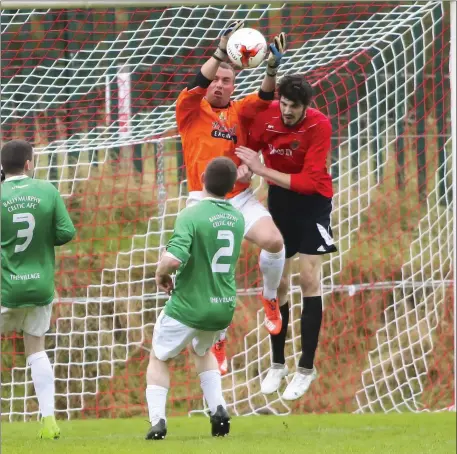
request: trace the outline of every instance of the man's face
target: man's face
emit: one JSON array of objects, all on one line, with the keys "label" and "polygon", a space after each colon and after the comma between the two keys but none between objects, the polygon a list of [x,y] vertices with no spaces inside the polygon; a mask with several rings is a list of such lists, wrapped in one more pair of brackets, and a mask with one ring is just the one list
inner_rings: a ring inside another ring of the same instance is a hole
[{"label": "man's face", "polygon": [[219,68],[216,74],[215,78],[211,83],[207,90],[206,98],[212,107],[220,108],[226,106],[229,102],[232,94],[234,90],[234,75],[233,71],[227,68]]},{"label": "man's face", "polygon": [[283,122],[286,126],[293,126],[300,122],[305,116],[306,107],[301,103],[296,103],[281,96],[280,101],[280,107],[281,115]]}]

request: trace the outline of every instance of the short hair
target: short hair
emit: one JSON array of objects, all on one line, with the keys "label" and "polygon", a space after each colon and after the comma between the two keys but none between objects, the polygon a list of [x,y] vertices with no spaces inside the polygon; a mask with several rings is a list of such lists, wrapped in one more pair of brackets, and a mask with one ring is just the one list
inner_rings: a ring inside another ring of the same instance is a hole
[{"label": "short hair", "polygon": [[306,107],[310,105],[313,95],[313,91],[311,85],[306,81],[302,75],[285,75],[280,81],[278,85],[278,95],[296,103],[299,103]]},{"label": "short hair", "polygon": [[207,192],[218,197],[224,197],[230,192],[231,192],[235,184],[237,177],[237,167],[231,159],[224,157],[218,157],[209,162],[204,173],[204,185]]},{"label": "short hair", "polygon": [[221,62],[218,68],[229,69],[232,71],[233,75],[233,79],[235,82],[236,75],[235,68],[234,70],[233,66],[226,62]]},{"label": "short hair", "polygon": [[22,140],[13,140],[6,143],[1,150],[1,165],[5,174],[14,174],[22,172],[24,169],[26,161],[31,161],[33,158],[33,149],[31,144]]}]

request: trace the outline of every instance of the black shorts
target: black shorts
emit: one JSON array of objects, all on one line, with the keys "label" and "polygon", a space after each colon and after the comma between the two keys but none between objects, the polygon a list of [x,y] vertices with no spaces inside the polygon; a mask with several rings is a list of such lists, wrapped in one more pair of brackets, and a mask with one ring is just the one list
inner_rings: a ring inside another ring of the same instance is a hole
[{"label": "black shorts", "polygon": [[338,248],[334,245],[332,229],[330,225],[332,206],[332,199],[319,194],[305,195],[276,186],[270,185],[268,195],[268,207],[274,221],[284,238],[286,253],[286,258],[292,257],[297,253],[312,255],[321,255],[336,252]]}]

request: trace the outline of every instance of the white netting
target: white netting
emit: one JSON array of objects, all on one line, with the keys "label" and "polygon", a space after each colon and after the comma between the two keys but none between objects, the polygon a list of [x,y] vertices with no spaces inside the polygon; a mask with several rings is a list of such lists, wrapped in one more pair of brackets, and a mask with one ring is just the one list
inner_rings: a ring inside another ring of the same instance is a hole
[{"label": "white netting", "polygon": [[[364,358],[369,364],[362,377],[363,389],[354,388],[360,411],[380,410],[420,409],[417,399],[422,390],[420,378],[427,370],[427,359],[433,347],[432,335],[440,319],[440,310],[450,275],[452,243],[452,203],[438,192],[439,186],[450,176],[449,149],[428,197],[426,211],[418,226],[418,237],[411,245],[411,258],[403,267],[400,283],[390,282],[366,284],[357,280],[352,285],[342,285],[339,278],[346,256],[357,241],[357,233],[372,202],[373,192],[378,188],[399,136],[404,134],[401,124],[415,103],[418,88],[434,42],[436,28],[443,20],[443,5],[438,2],[419,2],[393,7],[327,32],[317,38],[290,44],[279,75],[289,72],[311,74],[314,87],[327,87],[323,96],[328,105],[343,97],[348,107],[332,118],[338,143],[332,169],[335,185],[333,226],[340,250],[326,260],[323,286],[326,303],[332,293],[394,287],[394,302],[385,312],[385,324],[376,333],[377,347]],[[112,378],[150,338],[156,316],[166,299],[155,291],[153,278],[159,252],[170,235],[176,214],[185,204],[185,188],[181,183],[177,195],[168,197],[158,215],[150,219],[144,232],[132,237],[130,251],[118,253],[115,265],[103,268],[100,283],[88,286],[87,298],[74,300],[69,311],[59,318],[51,334],[53,347],[50,353],[55,363],[59,398],[65,399],[66,408],[57,410],[69,416],[93,403],[98,395],[106,393]],[[284,10],[287,6],[255,5],[251,7],[184,7],[167,9],[159,19],[143,21],[136,30],[120,33],[113,41],[100,43],[94,50],[76,52],[70,61],[60,59],[45,67],[36,67],[26,76],[13,76],[2,89],[2,124],[69,102],[68,93],[55,90],[54,81],[58,79],[80,97],[98,86],[103,88],[124,67],[134,72],[144,65],[162,65],[181,56],[182,50],[210,46],[227,23],[234,18],[245,17],[247,25],[254,26],[270,12]],[[132,118],[130,136],[120,135],[118,122],[50,143],[38,150],[37,173],[44,171],[50,180],[57,182],[63,195],[73,195],[76,181],[89,180],[94,164],[102,165],[107,159],[109,150],[139,143],[156,142],[161,150],[170,139],[151,139],[175,127],[174,102],[166,102],[148,112],[139,113]],[[227,400],[235,414],[271,412],[278,414],[289,413],[291,409],[276,395],[267,398],[260,393],[260,381],[269,366],[269,340],[261,324],[264,315],[258,310],[256,326],[245,333],[236,353],[230,360],[231,371],[223,382]],[[36,414],[26,406],[31,398],[23,384],[30,384],[29,372],[23,366],[12,369],[11,382],[3,382],[2,402],[10,407],[3,413],[10,416]],[[299,309],[300,295],[295,272],[291,279],[291,339],[288,343],[288,359],[297,359],[300,353]],[[263,77],[264,68],[239,73],[235,99],[257,90]],[[2,31],[25,22],[44,11],[23,13],[2,11]],[[254,288],[240,288],[240,298],[255,292]],[[51,161],[57,156],[64,156],[54,161],[57,177],[51,176]],[[23,95],[19,104],[14,98],[20,91]],[[66,160],[70,152],[76,155],[76,160]],[[158,172],[164,166],[159,153]],[[162,199],[166,187],[159,181]],[[192,410],[203,409],[200,401]],[[65,170],[74,167],[72,174]],[[184,37],[176,33],[186,31]]]},{"label": "white netting", "polygon": [[[434,345],[433,335],[442,317],[445,298],[450,292],[445,283],[452,281],[452,264],[454,247],[453,236],[454,227],[453,210],[453,201],[449,196],[451,189],[446,183],[446,192],[440,195],[438,190],[440,182],[438,170],[435,186],[427,199],[427,214],[420,220],[417,237],[412,243],[410,249],[410,259],[402,268],[402,282],[394,288],[392,304],[384,311],[384,325],[376,333],[376,346],[369,354],[369,367],[363,371],[362,380],[363,388],[357,392],[356,397],[360,412],[375,411],[415,411],[424,410],[424,405],[419,401],[424,388],[424,377],[429,371],[430,356]],[[452,176],[451,140],[446,143],[447,158],[439,170],[443,171],[445,182],[450,183]]]}]

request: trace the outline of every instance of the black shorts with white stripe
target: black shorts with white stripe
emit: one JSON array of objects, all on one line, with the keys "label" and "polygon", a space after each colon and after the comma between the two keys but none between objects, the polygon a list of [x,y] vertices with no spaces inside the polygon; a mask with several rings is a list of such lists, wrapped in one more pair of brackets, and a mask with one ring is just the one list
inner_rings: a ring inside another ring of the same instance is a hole
[{"label": "black shorts with white stripe", "polygon": [[270,185],[268,193],[268,207],[274,221],[284,238],[286,253],[286,258],[292,257],[297,253],[312,255],[321,255],[336,252],[331,225],[332,199],[319,194],[305,195],[276,186]]}]

